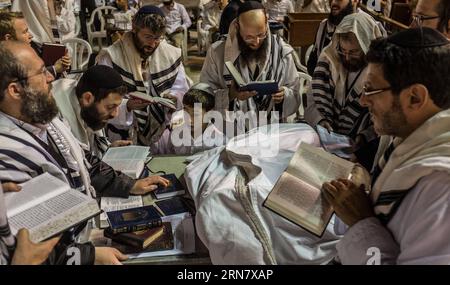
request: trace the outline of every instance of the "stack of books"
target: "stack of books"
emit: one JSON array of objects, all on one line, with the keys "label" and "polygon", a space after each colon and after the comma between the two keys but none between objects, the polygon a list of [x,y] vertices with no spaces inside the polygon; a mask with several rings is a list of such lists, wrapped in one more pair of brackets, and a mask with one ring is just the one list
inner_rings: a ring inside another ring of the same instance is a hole
[{"label": "stack of books", "polygon": [[104,230],[104,236],[111,239],[114,247],[127,254],[145,251],[151,251],[168,250],[173,249],[174,245],[171,223],[167,222],[163,223],[161,218],[162,216],[156,208],[152,206],[147,206],[122,210],[110,212],[107,213],[110,227]]}]

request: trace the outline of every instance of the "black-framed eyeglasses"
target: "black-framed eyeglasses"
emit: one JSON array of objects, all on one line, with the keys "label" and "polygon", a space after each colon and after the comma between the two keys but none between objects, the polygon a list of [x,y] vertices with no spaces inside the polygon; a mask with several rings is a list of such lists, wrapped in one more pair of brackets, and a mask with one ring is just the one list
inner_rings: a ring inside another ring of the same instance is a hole
[{"label": "black-framed eyeglasses", "polygon": [[434,19],[438,19],[441,17],[439,16],[429,16],[417,14],[416,14],[412,16],[412,22],[417,24],[417,26],[421,27],[424,21],[432,20]]},{"label": "black-framed eyeglasses", "polygon": [[365,86],[364,85],[362,95],[366,96],[370,96],[379,94],[381,93],[392,89],[392,87],[387,87],[378,89],[374,89],[370,90]]},{"label": "black-framed eyeglasses", "polygon": [[24,77],[13,80],[11,81],[14,82],[19,82],[27,80],[32,77],[37,76],[43,74],[46,76],[47,74],[51,74],[50,73],[46,67],[44,66],[41,68],[40,68],[38,72],[34,74]]}]

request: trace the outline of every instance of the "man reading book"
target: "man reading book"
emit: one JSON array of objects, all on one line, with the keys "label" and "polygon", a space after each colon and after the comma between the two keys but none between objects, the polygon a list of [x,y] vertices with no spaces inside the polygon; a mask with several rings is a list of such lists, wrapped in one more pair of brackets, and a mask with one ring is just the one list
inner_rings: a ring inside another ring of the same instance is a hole
[{"label": "man reading book", "polygon": [[[13,40],[22,42],[30,45],[33,47],[41,58],[43,53],[42,47],[42,43],[38,43],[33,40],[33,36],[30,31],[26,20],[21,12],[0,12],[0,33],[0,41],[4,41]],[[57,77],[65,71],[69,69],[71,65],[71,58],[66,54],[60,58],[55,62],[47,66],[48,70],[51,72],[54,77]],[[28,1],[23,2],[26,4]]]},{"label": "man reading book", "polygon": [[104,196],[122,197],[127,198],[129,194],[144,194],[157,188],[157,184],[166,185],[168,181],[158,176],[153,176],[138,180],[133,179],[119,172],[114,171],[111,167],[100,160],[109,147],[118,147],[131,144],[131,141],[116,141],[111,145],[106,137],[104,128],[109,120],[117,116],[119,107],[127,89],[119,73],[109,66],[98,65],[90,68],[84,73],[78,82],[72,79],[60,79],[52,83],[54,97],[62,116],[70,128],[75,137],[85,146],[85,154],[92,166],[90,170],[92,184],[98,193]]},{"label": "man reading book", "polygon": [[348,227],[343,238],[337,245],[339,260],[344,264],[450,264],[450,248],[448,240],[450,233],[450,174],[450,84],[448,77],[450,70],[450,44],[446,38],[436,30],[423,27],[400,32],[385,39],[378,39],[372,42],[367,57],[369,64],[361,104],[369,109],[375,130],[378,134],[382,135],[376,161],[372,170],[372,188],[370,196],[347,180],[338,180],[323,184],[324,197],[332,204],[337,215]]},{"label": "man reading book", "polygon": [[[79,143],[69,130],[57,117],[58,109],[51,92],[50,84],[54,79],[45,67],[43,62],[29,45],[13,41],[0,43],[0,73],[4,76],[0,77],[0,159],[2,166],[0,170],[0,181],[5,182],[23,183],[45,172],[67,183],[72,188],[89,195],[95,196],[95,192],[91,184],[87,163]],[[127,258],[116,250],[108,247],[96,248],[90,243],[78,243],[87,241],[88,228],[83,223],[64,233],[64,236],[55,248],[54,254],[50,255],[46,262],[53,264],[66,264],[71,256],[66,254],[69,248],[74,247],[80,250],[80,264],[102,263],[107,264],[116,264]]]},{"label": "man reading book", "polygon": [[[299,87],[300,83],[293,57],[294,50],[278,36],[271,33],[268,26],[268,21],[265,10],[262,4],[256,1],[247,1],[240,6],[237,19],[230,25],[228,37],[224,40],[214,43],[209,50],[203,66],[199,82],[207,83],[215,89],[229,89],[228,98],[215,98],[228,105],[230,111],[279,111],[279,117],[283,120],[297,111],[300,103]],[[268,81],[272,80],[278,83],[280,89],[276,93],[265,96],[258,96],[256,91],[239,91],[225,65],[228,61],[232,62],[240,73],[243,79],[248,83],[252,81]]]}]

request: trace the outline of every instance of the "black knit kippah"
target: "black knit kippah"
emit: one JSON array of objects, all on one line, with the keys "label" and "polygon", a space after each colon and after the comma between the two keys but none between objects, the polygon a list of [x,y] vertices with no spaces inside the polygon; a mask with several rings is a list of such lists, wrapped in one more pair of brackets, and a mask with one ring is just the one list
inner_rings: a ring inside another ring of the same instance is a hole
[{"label": "black knit kippah", "polygon": [[254,10],[264,9],[264,5],[257,1],[251,0],[252,1],[247,1],[243,3],[239,6],[238,12],[238,16],[244,13],[249,11]]},{"label": "black knit kippah", "polygon": [[136,15],[147,14],[155,14],[159,15],[163,17],[165,17],[164,13],[159,7],[152,5],[146,5],[142,7],[141,7],[136,14]]},{"label": "black knit kippah", "polygon": [[81,77],[80,82],[84,82],[88,87],[95,89],[113,89],[118,88],[125,85],[123,80],[121,76],[117,71],[112,68],[108,66],[102,65],[95,65],[87,70]]},{"label": "black knit kippah", "polygon": [[447,45],[450,43],[448,39],[437,30],[426,27],[420,28],[413,28],[402,31],[390,36],[387,40],[391,43],[401,47],[408,48],[427,48]]}]

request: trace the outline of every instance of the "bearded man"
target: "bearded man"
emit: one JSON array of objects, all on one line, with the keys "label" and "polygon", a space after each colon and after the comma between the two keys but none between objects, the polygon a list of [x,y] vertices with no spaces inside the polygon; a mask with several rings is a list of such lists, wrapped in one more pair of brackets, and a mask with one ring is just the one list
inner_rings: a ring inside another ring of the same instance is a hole
[{"label": "bearded man", "polygon": [[[300,104],[299,87],[300,83],[293,57],[294,50],[277,35],[272,34],[268,26],[268,21],[265,10],[262,4],[256,1],[247,1],[240,6],[237,19],[231,24],[227,39],[214,43],[208,51],[201,73],[200,82],[207,83],[214,89],[228,89],[229,92],[220,93],[221,98],[216,97],[216,109],[223,107],[231,111],[241,111],[245,112],[252,111],[278,111],[282,122],[290,115],[296,112]],[[256,91],[239,91],[224,63],[228,61],[232,62],[246,82],[273,80],[278,82],[279,90],[273,94],[259,96]]]}]

